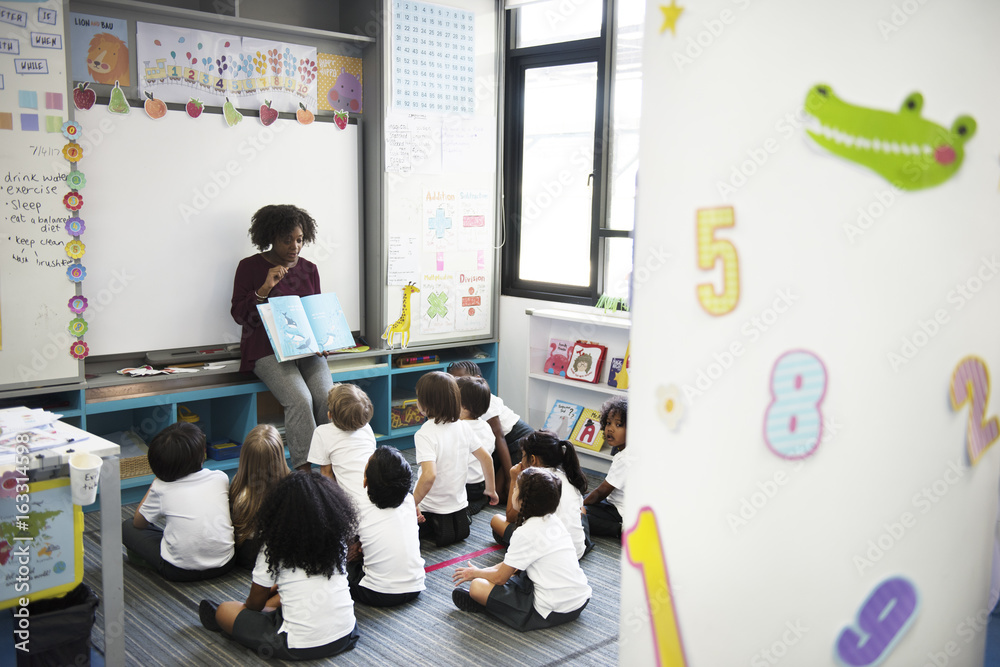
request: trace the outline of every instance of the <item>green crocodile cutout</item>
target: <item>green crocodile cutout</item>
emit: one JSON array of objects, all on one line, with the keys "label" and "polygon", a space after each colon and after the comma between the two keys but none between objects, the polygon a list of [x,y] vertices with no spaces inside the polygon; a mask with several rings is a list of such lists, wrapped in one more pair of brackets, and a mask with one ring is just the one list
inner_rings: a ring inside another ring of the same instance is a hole
[{"label": "green crocodile cutout", "polygon": [[924,97],[918,92],[911,93],[904,101],[899,112],[895,113],[852,105],[840,100],[828,85],[818,84],[808,92],[805,102],[805,110],[808,118],[807,133],[818,145],[834,154],[860,164],[878,173],[899,189],[918,190],[942,184],[958,171],[964,159],[964,144],[976,133],[976,122],[971,116],[963,115],[956,119],[949,130],[920,116]]}]

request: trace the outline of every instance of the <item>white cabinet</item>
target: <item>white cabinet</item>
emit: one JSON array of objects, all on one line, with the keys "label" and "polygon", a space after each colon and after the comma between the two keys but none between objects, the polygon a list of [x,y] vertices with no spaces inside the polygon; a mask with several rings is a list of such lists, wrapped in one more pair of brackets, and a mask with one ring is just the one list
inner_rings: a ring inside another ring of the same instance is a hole
[{"label": "white cabinet", "polygon": [[[555,401],[561,400],[597,410],[609,397],[627,393],[607,384],[612,358],[624,358],[629,340],[630,321],[627,314],[602,314],[554,309],[526,309],[529,320],[528,371],[526,396],[528,413],[526,421],[534,428],[541,428]],[[550,342],[553,338],[573,342],[579,340],[595,342],[608,347],[599,382],[593,384],[570,380],[545,372],[544,368],[551,351]],[[605,474],[610,466],[611,456],[608,446],[597,452],[578,447],[577,451],[582,467]]]}]

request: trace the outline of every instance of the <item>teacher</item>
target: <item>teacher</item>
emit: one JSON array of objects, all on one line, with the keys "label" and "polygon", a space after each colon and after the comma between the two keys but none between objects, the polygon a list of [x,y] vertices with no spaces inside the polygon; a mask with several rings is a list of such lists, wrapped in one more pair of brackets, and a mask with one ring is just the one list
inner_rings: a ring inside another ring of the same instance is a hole
[{"label": "teacher", "polygon": [[285,439],[290,455],[290,468],[308,470],[311,466],[306,459],[316,425],[327,423],[327,396],[332,386],[331,374],[324,354],[279,362],[275,356],[257,308],[271,297],[296,295],[302,297],[320,293],[320,278],[316,265],[299,256],[302,246],[315,240],[317,224],[307,212],[293,205],[267,205],[258,210],[252,217],[249,233],[252,244],[261,251],[240,261],[235,274],[231,312],[234,320],[242,326],[240,372],[252,372],[264,382],[285,410]]}]

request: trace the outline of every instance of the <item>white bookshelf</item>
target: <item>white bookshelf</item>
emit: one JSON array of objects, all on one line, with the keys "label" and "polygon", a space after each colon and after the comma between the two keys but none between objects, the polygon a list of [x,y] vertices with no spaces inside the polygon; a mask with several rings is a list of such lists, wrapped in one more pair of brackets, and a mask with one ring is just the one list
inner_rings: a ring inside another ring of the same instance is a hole
[{"label": "white bookshelf", "polygon": [[[563,400],[598,410],[610,396],[627,394],[607,384],[612,358],[624,357],[629,340],[630,320],[627,315],[553,309],[526,309],[529,318],[527,392],[528,422],[532,427],[541,428],[555,401]],[[580,340],[596,342],[606,346],[608,350],[598,383],[592,384],[570,380],[544,372],[544,366],[550,352],[549,343],[550,339],[561,339],[573,342]],[[580,448],[576,450],[582,466],[591,471],[606,473],[610,467],[610,449],[606,446],[599,453]]]}]

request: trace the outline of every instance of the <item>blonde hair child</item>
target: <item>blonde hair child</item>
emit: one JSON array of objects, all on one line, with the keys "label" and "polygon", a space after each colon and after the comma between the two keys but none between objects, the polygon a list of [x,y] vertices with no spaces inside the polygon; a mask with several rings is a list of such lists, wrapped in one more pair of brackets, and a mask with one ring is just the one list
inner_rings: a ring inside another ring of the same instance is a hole
[{"label": "blonde hair child", "polygon": [[290,471],[286,461],[283,441],[277,429],[269,424],[260,424],[252,429],[244,441],[239,458],[239,465],[230,485],[229,497],[236,544],[238,566],[251,569],[256,561],[259,544],[254,523],[258,512],[266,496]]}]

